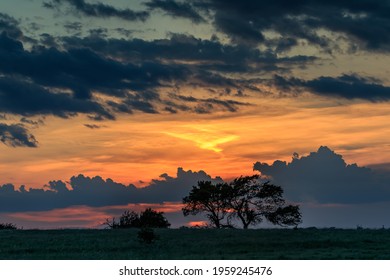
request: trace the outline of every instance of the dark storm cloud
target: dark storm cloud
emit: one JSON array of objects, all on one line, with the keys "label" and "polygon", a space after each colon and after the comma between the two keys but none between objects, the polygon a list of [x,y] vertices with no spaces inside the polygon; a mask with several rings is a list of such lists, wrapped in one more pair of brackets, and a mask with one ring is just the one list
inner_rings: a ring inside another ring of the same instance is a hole
[{"label": "dark storm cloud", "polygon": [[40,34],[39,42],[44,46],[50,48],[58,48],[58,43],[55,37],[47,33],[42,33],[44,34]]},{"label": "dark storm cloud", "polygon": [[66,93],[53,93],[42,87],[29,82],[24,82],[17,79],[9,78],[0,78],[0,111],[6,113],[23,115],[27,116],[38,115],[52,115],[64,118],[67,118],[73,116],[78,113],[95,114],[107,119],[114,119],[113,115],[109,113],[106,109],[96,102],[89,100],[83,100],[72,98],[72,96]]},{"label": "dark storm cloud", "polygon": [[276,86],[284,90],[288,89],[295,90],[300,88],[304,88],[316,94],[320,95],[338,97],[349,99],[362,99],[374,102],[379,101],[386,101],[390,100],[390,87],[383,86],[377,79],[371,78],[361,77],[357,75],[344,75],[337,77],[322,77],[307,81],[295,78],[287,79],[276,75],[274,81]]},{"label": "dark storm cloud", "polygon": [[115,17],[120,18],[124,20],[131,21],[139,21],[137,20],[145,21],[149,17],[149,13],[145,11],[136,12],[130,9],[118,9],[110,5],[104,4],[100,2],[91,4],[83,0],[53,0],[50,2],[44,2],[43,6],[50,9],[56,9],[59,5],[68,4],[77,12],[87,16],[107,18],[108,17]]},{"label": "dark storm cloud", "polygon": [[271,166],[266,163],[256,162],[254,165],[254,170],[260,171],[262,175],[269,177],[272,182],[283,187],[288,198],[294,201],[320,203],[339,203],[344,204],[380,202],[383,201],[390,202],[390,175],[376,172],[369,168],[364,167],[360,167],[355,164],[346,164],[341,155],[338,155],[327,147],[320,147],[317,152],[312,152],[307,156],[299,157],[296,153],[290,163],[277,160]]},{"label": "dark storm cloud", "polygon": [[[3,63],[0,66],[0,73],[10,76],[0,79],[1,98],[5,101],[0,107],[0,111],[25,115],[42,114],[53,114],[59,116],[69,116],[69,113],[90,113],[110,119],[114,118],[105,105],[94,100],[92,92],[97,91],[107,95],[122,98],[119,103],[107,103],[113,106],[113,110],[124,112],[135,110],[150,113],[157,113],[152,102],[162,102],[157,93],[151,94],[151,89],[177,82],[186,80],[192,72],[186,67],[181,65],[167,64],[149,60],[135,64],[121,62],[107,58],[102,54],[96,53],[89,49],[83,47],[70,49],[66,51],[60,51],[55,48],[37,47],[30,51],[25,50],[21,42],[9,37],[4,32],[0,36],[0,58]],[[129,94],[127,90],[134,90],[135,94]],[[67,89],[72,95],[65,93]],[[18,95],[19,99],[11,98]]]},{"label": "dark storm cloud", "polygon": [[232,16],[233,14],[226,14],[216,13],[215,18],[215,24],[218,30],[229,35],[233,42],[238,44],[243,43],[258,44],[264,42],[265,38],[261,31],[253,25],[253,22]]},{"label": "dark storm cloud", "polygon": [[[239,79],[231,74],[267,74],[271,71],[283,73],[296,66],[303,67],[312,63],[318,58],[300,55],[288,57],[280,57],[269,51],[261,51],[256,48],[249,48],[245,46],[224,44],[220,42],[216,36],[209,39],[199,39],[191,35],[171,33],[168,38],[151,40],[103,38],[98,36],[91,36],[80,38],[73,36],[58,38],[66,49],[72,49],[87,48],[102,57],[110,57],[123,63],[152,64],[163,69],[179,69],[173,74],[174,79],[165,78],[165,83],[138,84],[133,80],[130,84],[133,90],[142,91],[149,88],[169,85],[169,81],[175,82],[175,87],[187,86],[196,87],[229,87],[238,91],[255,88],[251,81],[244,78]],[[193,108],[183,110],[201,113],[210,113],[219,108],[233,112],[237,111],[242,104],[233,104],[233,100],[226,102],[222,100],[208,100],[206,104],[202,101]],[[126,102],[109,102],[117,112],[134,112],[131,103],[139,105],[137,110],[154,113],[157,109],[155,105],[149,101],[147,103],[127,99]],[[176,104],[180,107],[168,105],[164,110],[173,113],[183,109],[182,104]],[[167,104],[170,100],[161,95],[160,103]],[[158,73],[160,77],[164,82],[164,74],[169,73],[165,70]],[[172,61],[170,68],[165,65]],[[243,93],[234,97],[244,97]]]},{"label": "dark storm cloud", "polygon": [[11,37],[18,38],[22,37],[23,34],[19,27],[19,22],[14,18],[6,14],[0,12],[0,32],[7,32]]},{"label": "dark storm cloud", "polygon": [[[9,36],[4,31],[0,36],[0,72],[3,76],[0,80],[1,97],[4,102],[0,107],[0,112],[27,115],[51,114],[62,117],[68,117],[81,113],[89,114],[94,120],[114,119],[114,112],[132,113],[138,111],[149,113],[157,113],[161,110],[168,111],[187,110],[186,104],[169,104],[170,100],[154,91],[161,87],[174,87],[186,84],[194,86],[202,85],[240,87],[244,82],[206,71],[194,62],[207,60],[211,63],[217,62],[221,69],[224,63],[244,65],[244,62],[259,63],[272,63],[258,51],[237,47],[225,46],[216,41],[200,40],[190,36],[174,34],[170,39],[156,41],[104,39],[94,36],[81,39],[74,37],[68,37],[60,51],[57,42],[61,40],[45,36],[49,41],[51,47],[35,46],[30,50],[26,50],[22,42]],[[220,100],[213,98],[206,100],[200,100],[191,111],[200,113],[213,112],[213,106],[234,112],[241,106],[248,105],[232,100]],[[93,96],[96,91],[102,94],[117,97],[116,101],[101,101]],[[179,63],[172,63],[171,60],[183,60]],[[242,57],[243,61],[238,61],[237,56]],[[11,96],[18,96],[17,100]]]},{"label": "dark storm cloud", "polygon": [[305,86],[318,93],[318,94],[329,95],[333,95],[343,97],[348,99],[357,98],[364,99],[372,101],[384,101],[390,100],[390,88],[374,82],[368,79],[358,76],[344,75],[336,78],[326,77],[320,77],[314,80],[309,81],[305,83]]},{"label": "dark storm cloud", "polygon": [[12,147],[34,147],[34,148],[38,146],[38,143],[32,134],[30,134],[28,130],[22,125],[18,124],[9,125],[2,123],[0,123],[0,141],[6,145]]},{"label": "dark storm cloud", "polygon": [[[180,63],[193,73],[195,78],[213,85],[234,84],[234,79],[224,77],[220,74],[231,73],[263,73],[287,69],[294,65],[299,65],[303,67],[308,64],[313,62],[316,58],[312,56],[302,56],[280,57],[270,52],[263,52],[255,48],[250,48],[239,45],[235,46],[227,44],[222,44],[218,39],[214,38],[209,40],[195,38],[194,36],[182,34],[170,34],[169,38],[149,41],[138,39],[124,40],[126,39],[107,39],[91,36],[83,38],[71,37],[62,38],[64,45],[68,48],[81,47],[90,48],[101,55],[113,57],[122,61],[142,62],[143,61],[168,61],[172,60]],[[249,84],[246,80],[243,84]]]},{"label": "dark storm cloud", "polygon": [[0,71],[5,74],[16,75],[22,75],[33,79],[36,83],[47,86],[56,87],[63,87],[71,89],[76,97],[82,99],[87,99],[91,97],[91,90],[100,90],[110,95],[123,95],[122,90],[127,89],[139,90],[159,86],[161,81],[169,82],[178,79],[185,79],[187,71],[178,65],[165,65],[161,63],[147,61],[141,64],[122,63],[105,57],[94,52],[86,48],[73,48],[63,52],[53,48],[36,48],[31,51],[25,51],[21,42],[8,37],[4,32],[0,36],[0,57],[3,63],[0,66]]},{"label": "dark storm cloud", "polygon": [[270,52],[263,52],[255,48],[250,48],[239,45],[222,44],[218,39],[212,38],[209,40],[196,38],[192,35],[178,34],[170,34],[170,38],[152,40],[132,39],[130,40],[109,38],[108,39],[92,36],[82,38],[74,37],[67,37],[61,38],[64,45],[68,48],[78,48],[82,47],[89,48],[102,55],[107,56],[111,56],[122,60],[129,61],[160,60],[179,60],[182,64],[191,63],[191,67],[197,67],[204,71],[211,70],[217,70],[223,72],[250,72],[255,71],[260,72],[270,68],[277,70],[280,65],[295,63],[305,64],[314,61],[316,57],[308,56],[294,56],[287,58],[280,58]]},{"label": "dark storm cloud", "polygon": [[[304,0],[295,1],[281,0],[254,1],[250,0],[237,1],[233,0],[199,0],[191,4],[191,10],[197,13],[206,13],[211,15],[213,23],[217,30],[229,36],[234,43],[243,44],[263,44],[274,47],[276,51],[285,51],[298,44],[298,39],[305,39],[310,45],[315,45],[331,53],[337,45],[335,38],[343,37],[349,42],[351,49],[355,47],[378,51],[388,51],[390,39],[390,20],[388,16],[390,12],[390,1],[376,0],[339,1],[315,0],[308,1]],[[270,31],[282,36],[278,39],[269,39],[263,34]],[[325,37],[317,31],[324,30],[337,34],[331,38]]]},{"label": "dark storm cloud", "polygon": [[186,18],[190,20],[195,23],[205,22],[205,20],[194,8],[190,3],[174,1],[172,0],[153,0],[144,4],[152,10],[158,9],[163,11],[167,14],[173,17]]},{"label": "dark storm cloud", "polygon": [[44,189],[31,189],[27,190],[24,186],[17,190],[12,184],[6,184],[0,187],[0,212],[6,212],[29,211],[41,211],[77,205],[95,206],[126,205],[129,203],[159,203],[171,201],[177,202],[181,202],[182,198],[188,194],[191,188],[201,180],[215,180],[220,181],[220,178],[213,179],[203,171],[196,172],[190,171],[185,171],[181,168],[178,168],[176,177],[172,177],[165,174],[160,175],[160,178],[152,181],[150,185],[144,188],[137,188],[133,185],[126,186],[109,179],[105,180],[98,176],[92,178],[82,175],[74,176],[69,180],[69,189],[63,181],[52,181],[47,184]]}]

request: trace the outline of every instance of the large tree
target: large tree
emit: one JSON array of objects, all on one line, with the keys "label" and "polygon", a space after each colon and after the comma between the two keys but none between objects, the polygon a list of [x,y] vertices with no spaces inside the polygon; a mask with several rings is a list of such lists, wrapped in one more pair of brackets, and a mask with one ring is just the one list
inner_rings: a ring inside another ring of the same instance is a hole
[{"label": "large tree", "polygon": [[185,206],[182,210],[184,215],[187,216],[191,214],[195,215],[199,213],[205,213],[210,222],[214,227],[219,228],[223,227],[224,225],[222,222],[228,214],[228,199],[227,195],[229,190],[227,183],[220,183],[214,184],[210,181],[199,181],[197,186],[193,186],[192,190],[190,191],[189,195],[183,198],[183,202]]},{"label": "large tree", "polygon": [[283,190],[280,186],[276,186],[267,182],[260,182],[258,174],[251,176],[242,176],[233,180],[229,185],[228,205],[230,214],[229,218],[237,218],[242,224],[244,229],[246,229],[251,225],[255,225],[262,222],[265,219],[274,224],[283,226],[296,225],[301,222],[301,215],[299,211],[299,206],[287,205],[283,196]]},{"label": "large tree", "polygon": [[234,219],[241,222],[244,229],[246,229],[251,225],[255,225],[262,222],[264,219],[274,224],[285,226],[298,225],[301,221],[301,214],[299,210],[299,206],[293,205],[286,205],[286,201],[283,197],[283,189],[268,182],[261,182],[257,174],[252,176],[242,176],[229,183],[220,183],[214,184],[209,181],[202,181],[198,182],[198,186],[194,186],[188,196],[183,199],[184,206],[183,211],[184,215],[205,213],[212,225],[218,228],[228,225],[229,227]]}]

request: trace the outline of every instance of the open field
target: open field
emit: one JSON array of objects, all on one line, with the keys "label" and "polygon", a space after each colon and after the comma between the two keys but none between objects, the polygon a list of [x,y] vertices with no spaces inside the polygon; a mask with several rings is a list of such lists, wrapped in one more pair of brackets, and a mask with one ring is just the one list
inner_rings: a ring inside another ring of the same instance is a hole
[{"label": "open field", "polygon": [[390,230],[374,230],[364,229],[360,230],[344,229],[266,229],[248,230],[226,229],[221,230],[209,229],[159,229],[155,230],[160,239],[152,244],[144,244],[139,242],[137,237],[138,229],[128,230],[0,230],[0,259],[144,259],[390,259]]}]

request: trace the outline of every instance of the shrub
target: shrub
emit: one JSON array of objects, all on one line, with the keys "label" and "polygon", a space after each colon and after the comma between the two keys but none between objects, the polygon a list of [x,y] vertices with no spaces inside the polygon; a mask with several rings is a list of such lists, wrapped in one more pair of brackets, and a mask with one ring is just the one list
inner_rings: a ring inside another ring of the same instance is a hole
[{"label": "shrub", "polygon": [[158,212],[150,208],[148,208],[139,214],[133,211],[125,211],[119,219],[118,223],[114,217],[112,220],[107,219],[104,224],[111,228],[115,229],[120,228],[140,228],[144,227],[157,228],[167,228],[171,225],[165,217],[163,212]]},{"label": "shrub", "polygon": [[4,230],[8,229],[15,230],[17,229],[16,225],[15,225],[11,223],[0,223],[0,230]]}]

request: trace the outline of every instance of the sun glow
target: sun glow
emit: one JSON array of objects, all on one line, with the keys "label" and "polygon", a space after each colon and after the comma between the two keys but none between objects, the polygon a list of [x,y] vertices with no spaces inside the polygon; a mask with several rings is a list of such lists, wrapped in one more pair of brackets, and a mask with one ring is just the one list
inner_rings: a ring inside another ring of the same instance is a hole
[{"label": "sun glow", "polygon": [[178,132],[166,132],[167,135],[180,139],[187,140],[195,143],[196,146],[202,149],[209,150],[214,152],[219,153],[223,151],[223,149],[220,145],[234,141],[239,139],[239,136],[235,135],[232,135],[217,129],[216,127],[212,128],[208,128],[199,126],[184,126],[181,130],[179,127]]}]

